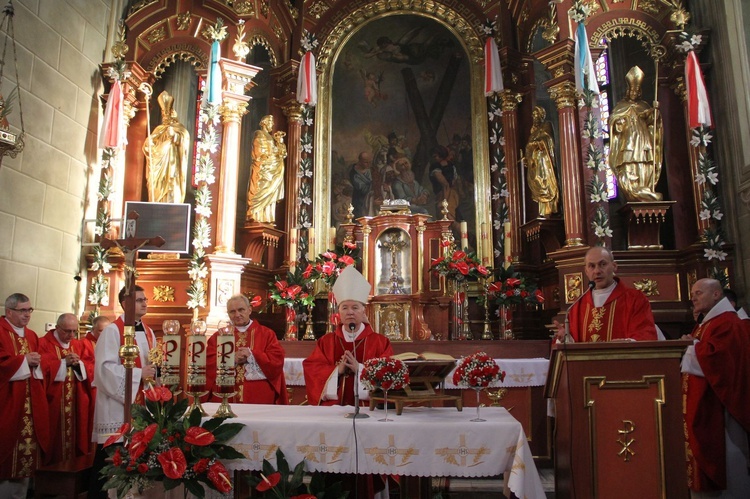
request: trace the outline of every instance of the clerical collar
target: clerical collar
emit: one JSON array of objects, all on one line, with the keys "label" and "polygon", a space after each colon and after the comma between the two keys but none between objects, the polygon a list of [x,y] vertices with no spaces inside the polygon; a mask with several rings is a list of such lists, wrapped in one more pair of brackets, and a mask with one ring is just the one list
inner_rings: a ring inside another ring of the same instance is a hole
[{"label": "clerical collar", "polygon": [[25,337],[25,328],[23,327],[17,327],[11,323],[6,319],[6,320],[11,327],[13,328],[17,335],[21,337]]},{"label": "clerical collar", "polygon": [[348,342],[354,342],[358,337],[365,329],[365,324],[361,323],[359,328],[354,333],[350,332],[347,328],[342,327],[342,331],[344,335],[345,340]]},{"label": "clerical collar", "polygon": [[143,324],[141,320],[135,320],[134,323],[134,330],[137,331],[145,331],[144,325]]},{"label": "clerical collar", "polygon": [[606,288],[602,289],[592,289],[592,297],[595,307],[599,308],[599,307],[603,306],[617,285],[617,281],[613,281],[611,285]]},{"label": "clerical collar", "polygon": [[251,318],[250,320],[246,325],[242,326],[236,326],[236,329],[240,332],[244,333],[245,332],[249,329],[253,322],[253,321]]},{"label": "clerical collar", "polygon": [[57,329],[55,329],[53,333],[54,336],[60,345],[65,349],[69,348],[71,342],[65,343],[59,337]]}]

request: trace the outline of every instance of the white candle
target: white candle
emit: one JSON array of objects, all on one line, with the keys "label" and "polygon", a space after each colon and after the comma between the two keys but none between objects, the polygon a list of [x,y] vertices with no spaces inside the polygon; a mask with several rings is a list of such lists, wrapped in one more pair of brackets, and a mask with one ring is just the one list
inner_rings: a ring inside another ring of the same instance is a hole
[{"label": "white candle", "polygon": [[297,229],[293,227],[290,231],[289,253],[289,269],[293,273],[296,267],[297,253]]},{"label": "white candle", "polygon": [[336,228],[334,227],[330,227],[329,230],[329,249],[334,250],[336,246]]},{"label": "white candle", "polygon": [[461,248],[459,249],[463,250],[467,248],[468,246],[468,231],[467,222],[463,221],[461,222],[460,223],[460,228]]},{"label": "white candle", "polygon": [[512,258],[511,253],[511,226],[510,222],[506,222],[503,224],[504,232],[504,267],[507,268],[510,266]]},{"label": "white candle", "polygon": [[308,230],[308,260],[312,262],[316,259],[315,245],[314,228],[310,227]]}]

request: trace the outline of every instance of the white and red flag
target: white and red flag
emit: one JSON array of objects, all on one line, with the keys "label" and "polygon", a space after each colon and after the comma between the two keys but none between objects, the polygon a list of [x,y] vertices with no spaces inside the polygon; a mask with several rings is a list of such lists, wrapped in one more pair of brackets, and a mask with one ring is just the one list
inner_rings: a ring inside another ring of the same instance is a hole
[{"label": "white and red flag", "polygon": [[695,128],[704,125],[712,128],[712,118],[707,93],[703,76],[695,52],[691,50],[687,53],[687,57],[685,65],[685,78],[687,93],[687,99],[689,123],[690,128]]},{"label": "white and red flag", "polygon": [[492,37],[488,37],[485,44],[485,95],[489,96],[496,92],[500,92],[504,89],[499,55],[496,43]]},{"label": "white and red flag", "polygon": [[311,106],[315,106],[317,102],[317,76],[314,55],[308,50],[302,57],[299,68],[297,86],[297,102]]},{"label": "white and red flag", "polygon": [[123,147],[126,143],[126,128],[123,119],[124,109],[124,105],[122,89],[120,81],[116,79],[112,85],[108,98],[105,109],[103,122],[99,139],[99,148],[113,148],[118,149]]}]

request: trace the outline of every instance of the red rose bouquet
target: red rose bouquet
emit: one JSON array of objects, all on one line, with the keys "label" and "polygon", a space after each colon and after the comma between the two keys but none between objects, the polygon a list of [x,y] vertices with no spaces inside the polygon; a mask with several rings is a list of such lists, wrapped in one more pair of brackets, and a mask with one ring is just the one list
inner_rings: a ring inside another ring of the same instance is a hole
[{"label": "red rose bouquet", "polygon": [[505,377],[505,372],[501,371],[494,359],[484,352],[478,352],[458,360],[458,365],[453,374],[453,383],[458,386],[465,386],[471,388],[485,388],[494,381],[498,380],[503,381]]},{"label": "red rose bouquet", "polygon": [[[224,418],[213,418],[202,423],[201,412],[195,409],[188,417],[183,417],[188,406],[188,400],[184,399],[175,403],[171,391],[165,387],[152,387],[144,391],[145,405],[136,404],[132,406],[132,424],[126,424],[105,442],[112,462],[104,467],[101,473],[108,478],[104,489],[116,489],[118,498],[122,498],[132,489],[143,490],[158,482],[162,482],[166,491],[183,484],[186,491],[200,498],[204,497],[203,484],[224,494],[232,490],[231,476],[220,460],[241,458],[245,456],[225,443],[245,426],[241,423],[226,423]],[[111,445],[124,438],[123,445]]]},{"label": "red rose bouquet", "polygon": [[[491,269],[484,267],[478,259],[475,252],[468,252],[461,250],[455,250],[445,256],[432,260],[430,270],[449,279],[461,281],[471,278],[485,277],[491,274]],[[453,244],[449,241],[445,241],[440,244],[445,248]]]},{"label": "red rose bouquet", "polygon": [[366,360],[363,365],[363,370],[360,379],[363,387],[369,390],[380,388],[384,390],[396,389],[400,389],[409,384],[410,380],[408,370],[405,363],[401,360],[390,357],[380,357]]}]

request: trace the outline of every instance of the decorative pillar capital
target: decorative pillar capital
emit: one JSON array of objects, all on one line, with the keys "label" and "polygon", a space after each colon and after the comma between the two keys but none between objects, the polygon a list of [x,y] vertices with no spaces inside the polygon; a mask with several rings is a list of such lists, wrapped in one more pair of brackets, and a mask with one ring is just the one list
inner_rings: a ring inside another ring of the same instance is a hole
[{"label": "decorative pillar capital", "polygon": [[506,112],[515,111],[520,103],[521,103],[523,98],[522,94],[511,91],[511,90],[506,89],[501,92],[500,96],[501,100],[502,111]]},{"label": "decorative pillar capital", "polygon": [[230,99],[225,99],[219,107],[219,111],[223,123],[233,122],[240,123],[242,116],[247,113],[247,103],[234,101]]},{"label": "decorative pillar capital", "polygon": [[571,107],[576,107],[577,99],[577,94],[575,84],[571,81],[564,81],[550,87],[549,91],[552,98],[556,103],[558,109],[570,108]]},{"label": "decorative pillar capital", "polygon": [[253,86],[252,80],[262,69],[242,62],[221,58],[219,64],[223,79],[223,99],[226,100],[228,94],[232,94],[241,98],[237,100],[248,100],[244,93]]},{"label": "decorative pillar capital", "polygon": [[295,100],[287,103],[283,104],[281,108],[288,121],[302,124],[303,105]]}]

